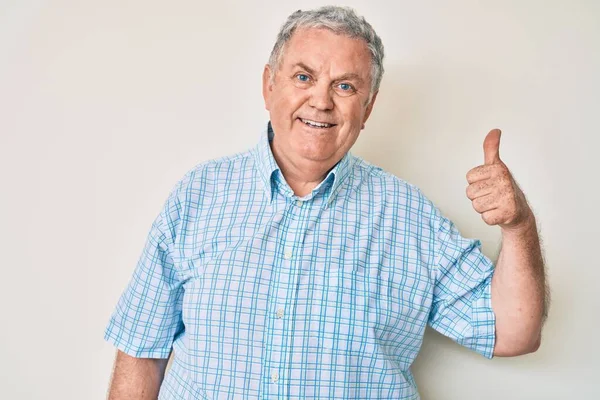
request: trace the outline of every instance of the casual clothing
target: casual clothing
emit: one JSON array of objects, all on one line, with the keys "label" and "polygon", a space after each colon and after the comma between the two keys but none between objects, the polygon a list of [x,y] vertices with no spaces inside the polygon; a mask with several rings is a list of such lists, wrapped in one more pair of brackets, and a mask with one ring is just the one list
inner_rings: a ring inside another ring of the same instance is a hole
[{"label": "casual clothing", "polygon": [[491,306],[491,279],[495,265],[480,252],[480,241],[462,238],[457,229],[417,188],[348,152],[309,195],[299,198],[287,184],[273,156],[269,143],[274,134],[269,123],[258,145],[249,151],[199,164],[177,183],[151,228],[146,244],[130,282],[120,299],[105,332],[105,339],[133,357],[168,358],[173,346],[175,359],[161,386],[159,399],[275,399],[288,398],[357,399],[419,399],[415,382],[409,369],[420,349],[426,325],[491,359],[495,340],[495,318]]}]

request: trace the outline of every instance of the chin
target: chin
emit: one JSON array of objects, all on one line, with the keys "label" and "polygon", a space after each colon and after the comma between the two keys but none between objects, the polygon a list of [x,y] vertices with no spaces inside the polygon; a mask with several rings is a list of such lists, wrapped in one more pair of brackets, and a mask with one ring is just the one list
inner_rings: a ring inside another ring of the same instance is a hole
[{"label": "chin", "polygon": [[321,150],[309,149],[304,149],[299,152],[303,158],[316,162],[325,162],[335,156],[335,152]]}]

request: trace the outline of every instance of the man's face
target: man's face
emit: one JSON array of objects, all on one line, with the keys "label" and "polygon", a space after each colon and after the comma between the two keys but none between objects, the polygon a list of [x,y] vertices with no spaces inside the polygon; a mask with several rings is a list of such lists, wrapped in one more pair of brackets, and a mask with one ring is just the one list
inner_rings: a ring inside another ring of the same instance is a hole
[{"label": "man's face", "polygon": [[[300,29],[295,32],[285,48],[279,71],[271,71],[267,64],[263,76],[263,93],[266,108],[269,112],[275,135],[272,146],[275,156],[299,168],[309,165],[315,165],[330,168],[342,158],[355,142],[372,109],[376,94],[368,104],[371,84],[371,56],[365,41],[336,34],[326,29]],[[274,72],[276,76],[272,84],[270,79]]]}]

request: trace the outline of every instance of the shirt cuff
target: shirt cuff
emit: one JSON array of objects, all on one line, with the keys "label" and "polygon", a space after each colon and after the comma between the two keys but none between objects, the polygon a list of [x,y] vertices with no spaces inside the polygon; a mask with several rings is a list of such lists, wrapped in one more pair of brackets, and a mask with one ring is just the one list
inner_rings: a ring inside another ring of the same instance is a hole
[{"label": "shirt cuff", "polygon": [[475,351],[489,359],[493,358],[493,353],[496,337],[495,331],[496,319],[491,304],[491,282],[492,276],[490,276],[485,284],[482,294],[473,302],[472,315],[473,335],[459,340],[460,344]]},{"label": "shirt cuff", "polygon": [[113,324],[109,324],[104,333],[104,340],[105,340],[113,345],[121,351],[135,358],[144,358],[167,359],[171,355],[172,348],[151,348],[133,345],[131,344],[131,340],[127,340],[128,335],[121,331]]}]

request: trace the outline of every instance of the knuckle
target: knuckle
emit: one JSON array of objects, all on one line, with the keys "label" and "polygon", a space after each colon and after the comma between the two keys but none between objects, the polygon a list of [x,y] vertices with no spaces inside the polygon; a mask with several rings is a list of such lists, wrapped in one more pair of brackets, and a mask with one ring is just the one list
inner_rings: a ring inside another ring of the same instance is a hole
[{"label": "knuckle", "polygon": [[481,214],[483,221],[487,224],[491,224],[489,215],[485,214]]},{"label": "knuckle", "polygon": [[471,171],[467,172],[466,177],[467,181],[470,183],[472,182],[474,178],[474,174],[475,174],[472,169]]},{"label": "knuckle", "polygon": [[467,196],[472,200],[474,200],[477,193],[477,186],[474,184],[472,184],[467,187]]}]

